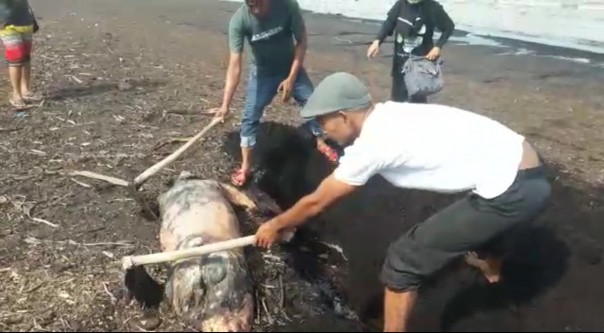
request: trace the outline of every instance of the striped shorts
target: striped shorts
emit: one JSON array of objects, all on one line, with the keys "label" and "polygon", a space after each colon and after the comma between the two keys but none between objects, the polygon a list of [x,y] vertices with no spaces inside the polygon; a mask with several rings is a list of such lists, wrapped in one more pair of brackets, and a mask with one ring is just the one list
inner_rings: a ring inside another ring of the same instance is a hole
[{"label": "striped shorts", "polygon": [[4,45],[5,49],[5,59],[9,66],[19,66],[29,62],[31,57],[33,30],[33,25],[27,26],[19,26],[9,25],[0,30],[0,39]]}]

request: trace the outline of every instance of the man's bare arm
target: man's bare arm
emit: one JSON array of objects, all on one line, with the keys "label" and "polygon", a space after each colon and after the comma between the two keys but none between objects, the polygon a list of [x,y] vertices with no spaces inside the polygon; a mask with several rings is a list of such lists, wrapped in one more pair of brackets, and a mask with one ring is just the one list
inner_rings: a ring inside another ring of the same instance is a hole
[{"label": "man's bare arm", "polygon": [[300,35],[300,40],[298,40],[296,45],[294,58],[292,64],[289,76],[290,78],[295,79],[303,65],[305,57],[307,50],[307,32],[304,26]]},{"label": "man's bare arm", "polygon": [[296,0],[290,3],[291,7],[290,8],[292,16],[291,21],[292,26],[291,26],[296,42],[295,52],[294,57],[289,76],[289,78],[295,80],[300,70],[303,66],[304,61],[307,50],[308,42],[307,31],[305,23],[301,10]]},{"label": "man's bare arm", "polygon": [[274,223],[275,227],[280,230],[295,227],[303,224],[309,219],[317,215],[333,204],[338,200],[353,192],[358,187],[347,184],[336,179],[332,174],[321,182],[318,188],[312,193],[302,198],[291,208],[282,214],[274,218],[270,223]]},{"label": "man's bare arm", "polygon": [[242,61],[242,53],[231,52],[230,54],[228,67],[227,72],[224,92],[222,104],[222,108],[229,108],[235,92],[239,84],[241,75]]}]

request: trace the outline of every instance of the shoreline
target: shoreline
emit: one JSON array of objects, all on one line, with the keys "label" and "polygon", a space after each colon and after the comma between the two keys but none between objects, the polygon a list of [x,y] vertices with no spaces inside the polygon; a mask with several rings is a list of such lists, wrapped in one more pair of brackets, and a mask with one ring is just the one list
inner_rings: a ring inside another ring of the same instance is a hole
[{"label": "shoreline", "polygon": [[[509,31],[504,29],[477,27],[471,24],[456,23],[456,32],[459,32],[494,39],[502,39],[519,42],[529,43],[542,46],[584,52],[604,57],[604,42],[591,39],[566,37],[543,37],[539,35],[524,34],[520,32]],[[320,15],[325,15],[345,18],[346,19],[379,24],[381,20],[368,17],[347,15],[339,12],[326,12],[305,8],[301,5],[304,12]],[[219,0],[226,2],[240,3],[243,0]],[[454,13],[450,10],[450,14],[455,21]],[[387,10],[384,10],[385,17]]]},{"label": "shoreline", "polygon": [[[475,32],[457,27],[449,39],[449,43],[460,45],[466,44],[471,45],[477,45],[491,47],[499,47],[515,49],[521,52],[517,55],[530,55],[550,57],[586,64],[592,64],[598,67],[604,68],[604,44],[598,49],[602,52],[591,50],[571,47],[540,42],[536,39],[528,37],[525,41],[525,39],[511,37],[490,35],[486,33]],[[339,14],[327,14],[308,10],[303,11],[309,14],[329,17],[354,23],[368,24],[378,26],[382,23],[378,20],[349,17]],[[440,34],[436,31],[433,38],[436,40]],[[232,0],[219,0],[226,2],[236,2]],[[470,39],[464,41],[467,37],[471,37]],[[368,39],[368,46],[371,41]]]},{"label": "shoreline", "polygon": [[[604,56],[604,42],[589,39],[567,38],[545,38],[538,35],[522,34],[524,33],[491,28],[478,27],[468,24],[456,23],[456,31],[497,39],[503,39],[534,44],[544,46],[553,47],[577,51],[581,51]],[[363,17],[349,16],[338,13],[325,13],[308,9],[303,10],[314,14],[327,15],[334,15],[343,17],[347,19],[360,20],[379,24],[382,20]],[[455,22],[456,21],[453,13],[450,13]],[[222,0],[225,1],[240,1],[238,0]]]},{"label": "shoreline", "polygon": [[[475,33],[459,29],[456,29],[455,34],[449,39],[454,43],[459,44],[464,43],[459,41],[462,34],[465,37],[472,36],[480,38],[491,42],[492,44],[487,43],[483,44],[484,46],[501,47],[515,49],[516,51],[515,55],[529,55],[556,58],[571,61],[576,63],[589,64],[598,67],[604,68],[604,52],[600,53],[563,46],[545,44],[533,41],[523,40],[505,37],[492,36],[483,34]],[[468,45],[481,45],[480,42],[476,43],[470,41]]]}]

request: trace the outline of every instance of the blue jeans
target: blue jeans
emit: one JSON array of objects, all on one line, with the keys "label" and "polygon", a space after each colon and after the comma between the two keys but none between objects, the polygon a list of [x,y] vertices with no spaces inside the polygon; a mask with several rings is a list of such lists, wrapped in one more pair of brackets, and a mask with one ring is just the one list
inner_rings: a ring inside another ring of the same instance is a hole
[{"label": "blue jeans", "polygon": [[[248,82],[246,100],[242,120],[240,134],[241,141],[240,145],[243,147],[252,147],[255,145],[261,118],[267,105],[271,102],[278,92],[277,90],[281,82],[287,78],[288,72],[281,76],[273,76],[267,77],[257,75],[257,70],[255,66],[251,65]],[[314,86],[303,67],[298,74],[293,87],[292,95],[294,99],[300,106],[304,106],[314,90]],[[310,120],[309,124],[312,131],[315,136],[319,137],[323,136],[323,132],[316,120]]]}]

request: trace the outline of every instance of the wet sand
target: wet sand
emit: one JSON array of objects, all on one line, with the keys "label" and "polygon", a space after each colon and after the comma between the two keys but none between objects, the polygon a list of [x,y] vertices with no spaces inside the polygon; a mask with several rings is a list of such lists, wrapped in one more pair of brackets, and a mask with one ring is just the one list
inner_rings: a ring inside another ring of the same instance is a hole
[{"label": "wet sand", "polygon": [[[506,266],[507,284],[500,287],[486,287],[477,273],[467,268],[456,269],[430,283],[422,294],[411,328],[416,331],[450,330],[461,331],[592,331],[604,329],[604,324],[599,317],[604,291],[601,240],[604,235],[601,183],[604,175],[604,140],[602,112],[604,108],[602,56],[499,39],[510,47],[467,45],[454,39],[444,49],[446,88],[431,101],[462,107],[495,118],[529,137],[550,164],[554,189],[553,202],[533,235]],[[46,160],[37,160],[28,153],[40,141],[52,138],[63,145],[73,133],[41,135],[56,118],[44,115],[44,111],[64,116],[69,109],[100,121],[94,141],[107,140],[106,144],[129,153],[110,169],[103,170],[106,157],[96,155],[74,165],[116,175],[127,175],[144,167],[130,149],[134,149],[146,165],[154,161],[147,156],[153,143],[145,136],[131,138],[142,130],[134,125],[151,124],[153,141],[189,134],[205,119],[166,116],[168,111],[215,107],[220,103],[228,51],[225,34],[229,17],[239,4],[215,1],[106,0],[82,1],[68,0],[42,1],[31,0],[43,26],[39,38],[48,51],[62,54],[59,61],[44,53],[34,63],[49,71],[35,74],[48,79],[47,91],[66,93],[52,105],[31,116],[29,136],[6,138],[22,152],[10,155],[3,166],[12,174],[23,173],[25,155],[30,167],[45,167]],[[348,261],[342,268],[341,290],[352,308],[373,327],[379,326],[381,313],[381,287],[377,279],[387,245],[400,234],[456,198],[414,191],[396,190],[378,178],[365,189],[338,204],[313,222],[312,229],[322,241],[340,245]],[[370,62],[365,58],[366,48],[378,27],[373,23],[305,13],[311,43],[305,66],[315,84],[333,71],[351,71],[366,81],[377,100],[388,98],[390,91],[389,65],[392,43],[384,44],[381,57]],[[97,214],[109,230],[93,236],[99,240],[134,238],[144,247],[155,242],[154,228],[133,217],[131,205],[121,212],[115,207],[125,205],[105,199],[101,211],[88,209],[103,193],[116,195],[115,191],[101,192],[71,204],[71,212],[56,212],[51,216],[72,228],[48,232],[34,227],[11,226],[12,232],[44,238],[86,237],[80,226],[82,211]],[[190,159],[174,166],[175,172],[184,168],[225,179],[234,163],[220,148],[224,132],[237,131],[246,75],[235,101],[233,119]],[[130,96],[95,85],[95,92],[84,91],[67,76],[94,70],[96,76],[117,80],[124,78],[163,83],[155,85],[141,85]],[[59,196],[57,182],[25,182],[8,186],[3,194],[36,193]],[[275,103],[267,109],[267,119],[293,124],[300,123],[294,106]],[[314,186],[327,171],[320,164],[307,170],[307,185]],[[338,322],[301,325],[302,329],[343,329]],[[14,266],[32,254],[25,248],[5,261]],[[86,55],[91,68],[76,68],[71,59]],[[121,322],[91,323],[84,327],[124,328]],[[590,59],[588,64],[556,58],[547,55]],[[126,117],[129,128],[113,118],[112,114]],[[89,277],[90,272],[85,270],[71,273]],[[39,309],[49,297],[40,297]],[[103,319],[108,316],[105,310],[97,312]],[[78,134],[80,141],[90,140],[87,136]],[[85,190],[67,181],[72,189]],[[541,56],[529,55],[524,50],[534,51]]]}]

